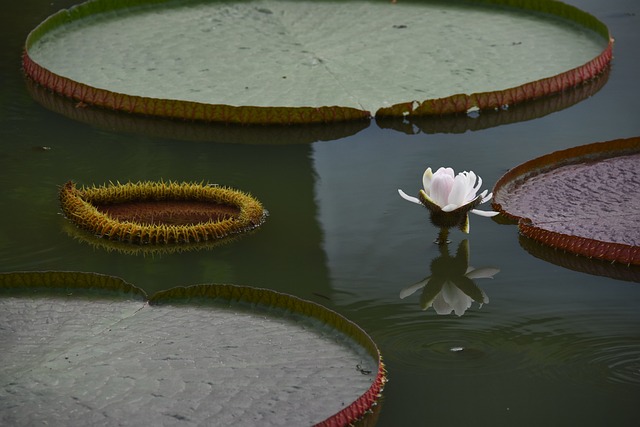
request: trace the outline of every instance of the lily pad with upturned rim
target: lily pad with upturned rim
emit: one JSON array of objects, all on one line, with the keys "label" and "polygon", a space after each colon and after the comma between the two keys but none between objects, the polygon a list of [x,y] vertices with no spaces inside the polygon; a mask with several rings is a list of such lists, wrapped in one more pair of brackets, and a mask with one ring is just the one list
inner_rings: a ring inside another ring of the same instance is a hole
[{"label": "lily pad with upturned rim", "polygon": [[640,283],[640,265],[629,265],[602,260],[591,259],[581,256],[577,256],[573,253],[557,250],[540,242],[525,236],[521,235],[519,239],[519,245],[530,254],[535,257],[564,268],[596,276],[609,277],[618,280]]},{"label": "lily pad with upturned rim", "polygon": [[640,265],[640,161],[640,136],[585,145],[555,152],[526,162],[512,169],[500,178],[494,187],[493,208],[518,221],[519,230],[524,235],[549,246],[587,257],[626,264]]},{"label": "lily pad with upturned rim", "polygon": [[[613,42],[605,25],[589,14],[559,2],[538,0],[454,2],[406,1],[395,4],[368,0],[300,2],[278,0],[262,1],[182,2],[150,0],[94,0],[51,16],[28,35],[23,61],[26,74],[39,84],[83,103],[134,113],[219,122],[265,124],[314,123],[380,117],[404,117],[461,113],[473,109],[494,109],[566,90],[598,76],[611,61]],[[92,60],[99,51],[99,62]]]},{"label": "lily pad with upturned rim", "polygon": [[[73,100],[52,92],[29,79],[25,79],[26,87],[32,97],[45,108],[70,118],[105,130],[146,135],[181,140],[260,145],[302,144],[323,141],[335,140],[354,135],[369,127],[369,122],[360,120],[313,124],[287,125],[234,125],[221,123],[169,120],[159,117],[137,115],[80,104]],[[570,107],[594,95],[607,83],[610,69],[608,66],[599,76],[578,86],[573,89],[509,107],[486,111],[476,115],[457,114],[402,117],[380,117],[375,120],[377,127],[384,129],[391,129],[408,134],[427,133],[463,133],[524,121],[533,120]]]},{"label": "lily pad with upturned rim", "polygon": [[218,185],[197,183],[154,182],[150,181],[124,184],[113,184],[79,189],[70,180],[60,189],[60,200],[63,212],[71,222],[101,238],[141,245],[178,245],[214,241],[255,229],[265,221],[267,213],[260,202],[247,193]]},{"label": "lily pad with upturned rim", "polygon": [[0,420],[3,425],[31,425],[45,421],[62,425],[85,425],[126,423],[134,425],[163,425],[178,420],[190,425],[232,425],[240,421],[256,425],[346,425],[359,419],[376,404],[386,380],[386,373],[377,347],[361,328],[336,313],[314,303],[269,290],[229,285],[200,285],[163,291],[147,299],[143,291],[115,277],[75,272],[22,272],[0,274],[0,310],[3,363],[1,367]]}]

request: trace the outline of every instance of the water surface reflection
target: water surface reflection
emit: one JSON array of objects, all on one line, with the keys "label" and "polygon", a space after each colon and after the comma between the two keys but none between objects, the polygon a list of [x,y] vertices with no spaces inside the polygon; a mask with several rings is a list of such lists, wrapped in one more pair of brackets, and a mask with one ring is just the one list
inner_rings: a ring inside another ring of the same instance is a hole
[{"label": "water surface reflection", "polygon": [[473,279],[491,278],[501,270],[494,267],[475,268],[469,265],[469,243],[466,239],[460,242],[455,256],[450,256],[448,244],[439,244],[440,256],[431,261],[431,275],[412,285],[403,289],[400,293],[400,298],[403,299],[413,294],[419,289],[423,289],[420,299],[420,305],[423,311],[433,307],[438,315],[447,315],[453,312],[458,316],[462,316],[475,300],[481,306],[488,303],[489,299],[485,292],[474,283]]}]

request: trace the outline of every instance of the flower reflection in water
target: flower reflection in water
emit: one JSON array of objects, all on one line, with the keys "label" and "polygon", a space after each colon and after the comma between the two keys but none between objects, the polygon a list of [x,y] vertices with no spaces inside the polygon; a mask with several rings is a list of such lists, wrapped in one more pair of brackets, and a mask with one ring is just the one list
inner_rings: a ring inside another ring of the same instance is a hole
[{"label": "flower reflection in water", "polygon": [[493,267],[475,268],[469,266],[469,245],[468,240],[464,240],[459,244],[456,256],[452,257],[449,253],[448,244],[439,244],[440,256],[434,259],[431,264],[431,275],[417,283],[403,289],[400,293],[400,298],[403,299],[413,294],[419,289],[423,289],[420,299],[420,304],[423,310],[433,307],[438,315],[447,315],[453,312],[458,316],[462,316],[475,300],[481,305],[489,302],[488,296],[474,283],[473,279],[491,278],[501,270]]},{"label": "flower reflection in water", "polygon": [[420,189],[417,198],[406,194],[403,190],[398,189],[399,195],[406,200],[426,207],[430,212],[430,219],[435,226],[440,227],[440,233],[436,242],[441,245],[446,245],[448,241],[448,232],[450,228],[457,227],[465,233],[469,232],[469,222],[468,213],[470,212],[480,216],[491,217],[500,213],[493,211],[483,211],[475,208],[479,205],[488,201],[492,198],[492,194],[485,190],[478,194],[483,180],[472,171],[466,171],[455,174],[453,169],[441,167],[434,174],[429,166],[424,172],[422,182],[424,189]]}]

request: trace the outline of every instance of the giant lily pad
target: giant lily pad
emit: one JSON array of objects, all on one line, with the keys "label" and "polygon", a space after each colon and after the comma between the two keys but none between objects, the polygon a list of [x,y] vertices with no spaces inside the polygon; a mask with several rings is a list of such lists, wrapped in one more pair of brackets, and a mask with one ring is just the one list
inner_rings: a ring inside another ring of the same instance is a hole
[{"label": "giant lily pad", "polygon": [[314,123],[378,117],[404,117],[465,112],[474,109],[493,109],[560,92],[596,77],[608,66],[612,55],[612,41],[606,27],[591,15],[559,2],[534,0],[457,2],[348,0],[343,2],[270,0],[248,1],[94,0],[54,14],[29,34],[22,63],[28,76],[41,85],[78,101],[82,105],[90,104],[133,113],[229,123]]},{"label": "giant lily pad", "polygon": [[44,423],[59,425],[166,425],[179,422],[188,425],[235,425],[239,423],[255,425],[345,425],[363,416],[377,401],[385,381],[385,372],[376,346],[358,326],[326,308],[294,297],[262,289],[221,285],[202,285],[160,292],[147,300],[143,291],[116,278],[87,273],[56,272],[0,273],[0,347],[2,354],[0,401],[0,424],[5,425],[32,425]]},{"label": "giant lily pad", "polygon": [[507,216],[518,221],[519,230],[524,235],[549,246],[591,258],[628,264],[640,265],[640,162],[640,137],[584,145],[552,153],[524,163],[510,170],[497,182],[493,191],[493,207]]}]

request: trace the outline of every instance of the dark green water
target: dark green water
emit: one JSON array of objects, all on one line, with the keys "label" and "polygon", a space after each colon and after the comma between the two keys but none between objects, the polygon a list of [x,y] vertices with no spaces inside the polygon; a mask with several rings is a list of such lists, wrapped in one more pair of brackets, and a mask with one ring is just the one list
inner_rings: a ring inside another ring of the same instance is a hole
[{"label": "dark green water", "polygon": [[[500,268],[494,278],[475,280],[490,301],[481,307],[475,302],[461,317],[420,310],[421,289],[401,300],[400,291],[430,275],[430,263],[441,254],[432,242],[438,231],[428,223],[424,210],[399,198],[396,188],[415,193],[424,169],[443,165],[479,173],[488,188],[510,167],[555,150],[595,142],[639,135],[640,10],[633,0],[576,0],[569,2],[605,21],[616,39],[614,63],[605,85],[592,96],[561,110],[527,120],[461,133],[406,133],[380,127],[374,122],[360,130],[333,126],[323,130],[345,135],[335,140],[316,129],[303,130],[288,138],[298,144],[256,145],[227,143],[239,137],[224,130],[150,126],[140,134],[115,119],[102,126],[86,124],[42,107],[28,92],[20,70],[20,50],[28,32],[51,13],[77,2],[31,0],[6,4],[1,19],[0,166],[1,202],[0,271],[31,270],[83,270],[119,276],[150,293],[175,286],[202,283],[231,283],[270,288],[319,302],[359,323],[379,345],[390,374],[378,425],[490,425],[494,426],[583,425],[636,425],[640,410],[640,284],[624,279],[639,271],[587,262],[577,266],[575,257],[562,258],[520,241],[516,227],[473,216],[470,236],[454,231],[449,249],[453,255],[464,238],[469,240],[471,266]],[[95,247],[72,238],[57,205],[57,187],[71,178],[82,184],[162,179],[211,181],[249,191],[261,200],[271,213],[266,224],[255,234],[220,248],[160,256],[134,256]],[[271,139],[266,131],[241,138]],[[597,270],[618,279],[591,273]]]}]

